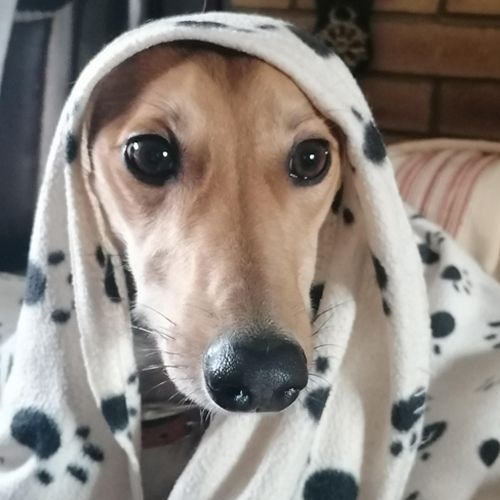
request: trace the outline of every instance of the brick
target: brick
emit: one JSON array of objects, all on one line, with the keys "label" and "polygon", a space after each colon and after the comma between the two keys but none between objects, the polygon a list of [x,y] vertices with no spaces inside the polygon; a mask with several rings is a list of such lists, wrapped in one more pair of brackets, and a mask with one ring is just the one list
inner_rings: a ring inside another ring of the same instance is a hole
[{"label": "brick", "polygon": [[305,9],[314,10],[315,8],[315,0],[296,0],[296,7],[301,9]]},{"label": "brick", "polygon": [[425,75],[500,78],[499,50],[500,44],[500,29],[491,27],[471,27],[453,24],[441,24],[437,21],[415,20],[408,22],[402,19],[394,20],[381,19],[380,17],[373,22],[374,36],[374,58],[372,62],[372,68],[383,71]]},{"label": "brick", "polygon": [[376,0],[375,5],[375,10],[379,11],[392,12],[422,13],[434,13],[438,11],[439,7],[439,0]]},{"label": "brick", "polygon": [[429,128],[431,108],[432,85],[430,81],[387,77],[371,76],[363,79],[361,85],[378,123],[382,128],[394,131],[419,132],[427,132]]},{"label": "brick", "polygon": [[288,9],[290,6],[290,0],[231,0],[231,6],[234,7],[250,9],[263,9],[261,8],[270,9],[276,8],[279,9]]},{"label": "brick", "polygon": [[[389,12],[428,13],[434,13],[438,11],[439,4],[439,0],[376,0],[374,7],[376,11]],[[315,6],[315,0],[297,0],[296,3],[297,8],[314,10]]]},{"label": "brick", "polygon": [[500,0],[448,0],[446,6],[447,11],[453,13],[479,14],[482,15],[500,15]]},{"label": "brick", "polygon": [[500,83],[464,82],[443,82],[441,86],[439,104],[439,112],[440,122],[438,126],[439,132],[443,134],[486,139],[500,139]]}]

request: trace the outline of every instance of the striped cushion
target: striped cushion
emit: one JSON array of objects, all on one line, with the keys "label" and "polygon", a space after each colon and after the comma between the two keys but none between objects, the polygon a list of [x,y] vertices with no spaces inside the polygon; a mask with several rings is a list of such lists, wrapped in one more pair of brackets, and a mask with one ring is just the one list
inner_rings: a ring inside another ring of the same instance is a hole
[{"label": "striped cushion", "polygon": [[389,150],[396,172],[396,176],[402,197],[425,216],[437,223],[458,240],[480,263],[488,272],[500,278],[500,144],[481,141],[455,140],[424,140],[392,145]]}]

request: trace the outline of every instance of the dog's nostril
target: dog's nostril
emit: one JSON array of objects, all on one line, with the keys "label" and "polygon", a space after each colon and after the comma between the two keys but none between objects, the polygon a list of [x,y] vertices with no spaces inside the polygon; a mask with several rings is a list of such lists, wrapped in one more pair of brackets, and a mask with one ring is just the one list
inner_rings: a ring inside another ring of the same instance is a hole
[{"label": "dog's nostril", "polygon": [[306,386],[308,375],[305,356],[299,345],[283,335],[272,332],[263,332],[259,335],[246,334],[240,331],[230,336],[219,336],[209,348],[204,359],[204,372],[207,389],[215,403],[229,411],[280,411],[295,401],[302,389]]},{"label": "dog's nostril", "polygon": [[296,399],[300,391],[300,389],[296,388],[290,388],[282,392],[282,398],[286,400],[292,402]]},{"label": "dog's nostril", "polygon": [[208,374],[205,375],[206,385],[211,395],[215,395],[216,402],[223,408],[234,408],[234,411],[247,411],[251,408],[252,400],[250,391],[243,386],[229,385],[225,383],[223,378],[221,379],[220,372],[216,378]]},{"label": "dog's nostril", "polygon": [[250,393],[246,388],[242,387],[229,387],[222,390],[225,394],[226,402],[226,406],[233,406],[238,411],[247,411],[251,406],[251,397]]}]

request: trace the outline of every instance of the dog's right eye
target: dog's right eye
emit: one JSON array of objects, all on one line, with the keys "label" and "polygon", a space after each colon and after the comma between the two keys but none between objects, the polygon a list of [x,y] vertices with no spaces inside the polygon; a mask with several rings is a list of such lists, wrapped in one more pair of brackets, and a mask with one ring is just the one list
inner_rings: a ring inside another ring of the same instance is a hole
[{"label": "dog's right eye", "polygon": [[148,134],[146,135],[140,135],[129,138],[124,147],[123,153],[124,161],[129,171],[139,180],[145,183],[159,186],[164,184],[168,180],[176,176],[179,170],[179,149],[176,142],[158,135]]},{"label": "dog's right eye", "polygon": [[330,165],[330,154],[329,145],[327,141],[320,139],[307,139],[295,145],[291,153],[289,160],[289,175],[296,184],[303,186],[316,184],[324,178]]}]

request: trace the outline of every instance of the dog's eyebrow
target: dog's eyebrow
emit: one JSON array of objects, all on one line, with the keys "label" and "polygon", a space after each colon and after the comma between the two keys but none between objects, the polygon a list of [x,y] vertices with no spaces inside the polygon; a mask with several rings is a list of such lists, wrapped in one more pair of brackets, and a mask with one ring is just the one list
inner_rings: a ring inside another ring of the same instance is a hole
[{"label": "dog's eyebrow", "polygon": [[153,108],[157,111],[161,111],[161,120],[163,121],[168,120],[168,122],[176,126],[182,125],[183,121],[183,117],[179,110],[179,106],[174,102],[169,102],[164,100],[158,99],[153,99],[137,98],[136,100],[142,105],[148,106]]},{"label": "dog's eyebrow", "polygon": [[304,123],[315,119],[319,121],[323,121],[321,117],[316,113],[315,113],[310,110],[305,111],[303,110],[299,110],[294,112],[288,117],[287,122],[287,128],[290,130],[294,130]]}]

